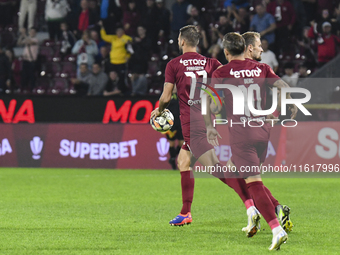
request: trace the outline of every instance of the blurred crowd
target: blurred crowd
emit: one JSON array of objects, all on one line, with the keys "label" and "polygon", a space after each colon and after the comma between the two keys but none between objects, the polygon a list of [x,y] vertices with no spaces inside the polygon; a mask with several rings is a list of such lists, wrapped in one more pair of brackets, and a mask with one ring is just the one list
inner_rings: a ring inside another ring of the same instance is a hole
[{"label": "blurred crowd", "polygon": [[[188,24],[197,25],[201,32],[201,39],[197,51],[206,56],[217,58],[222,64],[226,63],[222,48],[223,35],[232,31],[242,33],[251,30],[261,33],[263,47],[262,62],[266,63],[291,86],[297,86],[299,81],[334,58],[338,53],[340,29],[340,0],[179,0],[4,0],[0,0],[0,93],[18,93],[108,96],[159,94],[162,89],[164,78],[164,70],[168,61],[179,55],[177,43],[178,32],[180,28]],[[48,32],[49,39],[40,41],[37,32]],[[14,54],[13,47],[22,47],[20,57]]]}]

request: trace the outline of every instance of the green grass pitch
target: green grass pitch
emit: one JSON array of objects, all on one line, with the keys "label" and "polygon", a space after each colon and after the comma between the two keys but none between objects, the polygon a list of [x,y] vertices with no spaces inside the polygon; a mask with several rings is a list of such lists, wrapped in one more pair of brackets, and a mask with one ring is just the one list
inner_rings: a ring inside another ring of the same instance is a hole
[{"label": "green grass pitch", "polygon": [[[272,235],[269,226],[261,219],[262,231],[252,238],[247,238],[241,230],[246,224],[246,214],[244,206],[236,193],[217,179],[196,178],[194,201],[192,206],[193,224],[182,227],[170,227],[167,222],[178,214],[181,208],[180,175],[178,171],[134,170],[29,169],[1,168],[0,173],[0,254],[159,254],[267,254]],[[338,241],[340,230],[339,224],[340,198],[339,188],[340,180],[336,178],[304,179],[299,178],[281,179],[270,178],[263,181],[282,204],[289,204],[292,210],[291,218],[295,226],[286,243],[277,254],[339,254],[340,246]]]}]

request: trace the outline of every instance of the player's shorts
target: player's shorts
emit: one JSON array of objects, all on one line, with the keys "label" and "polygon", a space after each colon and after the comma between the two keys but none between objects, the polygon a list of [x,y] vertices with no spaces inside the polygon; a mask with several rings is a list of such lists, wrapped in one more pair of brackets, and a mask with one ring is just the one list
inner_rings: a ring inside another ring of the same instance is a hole
[{"label": "player's shorts", "polygon": [[231,145],[232,156],[231,159],[233,163],[236,167],[238,172],[238,176],[242,178],[248,178],[246,177],[257,175],[261,173],[260,168],[260,163],[263,163],[266,158],[268,145],[268,139],[263,141],[251,142],[244,142],[236,143]]},{"label": "player's shorts", "polygon": [[170,130],[165,133],[168,140],[172,141],[179,140],[184,140],[181,127],[179,127],[173,130]]},{"label": "player's shorts", "polygon": [[197,159],[206,152],[215,148],[210,144],[209,144],[207,140],[206,131],[205,127],[199,127],[195,126],[195,127],[190,133],[190,125],[189,123],[185,125],[182,125],[183,136],[184,138],[184,142],[182,146],[182,149],[186,150],[191,152],[196,159]]}]

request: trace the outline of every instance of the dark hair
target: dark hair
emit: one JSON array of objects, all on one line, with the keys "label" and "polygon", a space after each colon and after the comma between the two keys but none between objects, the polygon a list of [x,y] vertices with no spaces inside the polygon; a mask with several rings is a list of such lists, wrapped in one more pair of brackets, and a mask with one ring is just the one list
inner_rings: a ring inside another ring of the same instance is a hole
[{"label": "dark hair", "polygon": [[294,69],[294,64],[291,62],[286,62],[288,63],[284,64],[284,69]]},{"label": "dark hair", "polygon": [[193,5],[192,8],[195,8],[200,14],[200,8],[196,7],[198,6]]},{"label": "dark hair", "polygon": [[260,7],[266,8],[264,4],[260,3],[256,5],[255,8],[258,6],[262,6]]},{"label": "dark hair", "polygon": [[250,32],[246,32],[241,36],[244,38],[246,46],[246,48],[250,45],[256,46],[255,45],[255,43],[256,37],[260,39],[261,39],[261,37],[260,33],[256,32],[248,31]]},{"label": "dark hair", "polygon": [[228,50],[229,53],[233,56],[241,55],[244,52],[245,48],[245,41],[243,37],[239,34],[234,32],[230,32],[225,35],[223,39],[223,48]]},{"label": "dark hair", "polygon": [[200,34],[198,27],[193,25],[187,25],[189,26],[182,27],[180,30],[180,34],[181,38],[185,40],[188,45],[188,46],[195,47],[197,46],[199,42]]},{"label": "dark hair", "polygon": [[97,61],[92,64],[93,65],[98,65],[101,69],[102,66],[100,62]]},{"label": "dark hair", "polygon": [[120,24],[116,26],[115,31],[116,33],[118,29],[123,29],[121,30],[125,31],[123,27],[124,26],[121,26]]}]

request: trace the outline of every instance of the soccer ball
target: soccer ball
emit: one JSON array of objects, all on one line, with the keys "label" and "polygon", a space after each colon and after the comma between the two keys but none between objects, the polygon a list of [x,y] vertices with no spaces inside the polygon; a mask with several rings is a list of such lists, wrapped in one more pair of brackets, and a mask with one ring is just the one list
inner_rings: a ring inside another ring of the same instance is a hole
[{"label": "soccer ball", "polygon": [[160,132],[164,132],[170,130],[172,127],[174,123],[174,117],[172,113],[167,109],[165,109],[161,115],[161,116],[155,118],[151,118],[150,121],[150,123],[153,129]]}]

